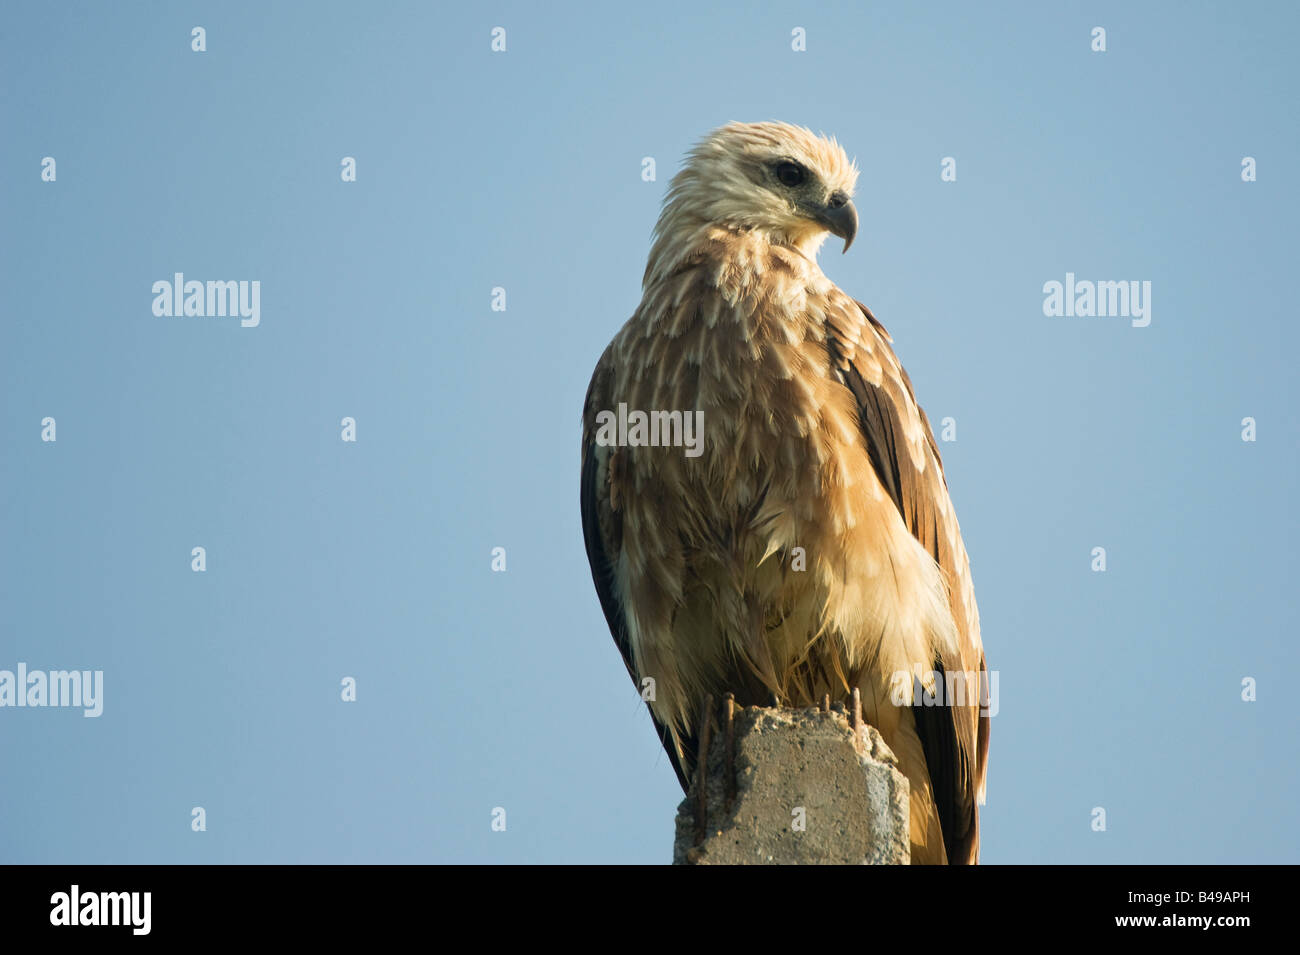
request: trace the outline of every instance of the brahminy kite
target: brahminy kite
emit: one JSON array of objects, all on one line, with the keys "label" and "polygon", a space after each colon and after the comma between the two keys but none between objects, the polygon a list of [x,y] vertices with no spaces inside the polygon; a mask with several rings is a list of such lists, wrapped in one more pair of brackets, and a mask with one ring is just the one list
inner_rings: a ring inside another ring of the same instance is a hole
[{"label": "brahminy kite", "polygon": [[604,614],[630,674],[645,698],[657,730],[684,789],[695,770],[705,700],[731,693],[740,705],[810,706],[860,695],[864,717],[882,733],[909,782],[912,863],[977,863],[988,744],[987,674],[969,565],[932,431],[884,328],[869,309],[827,279],[815,258],[827,234],[841,237],[846,253],[859,228],[852,197],[859,171],[836,141],[784,123],[723,125],[698,144],[670,185],[652,238],[640,305],[599,359],[587,393],[583,421],[581,507],[588,558]]}]

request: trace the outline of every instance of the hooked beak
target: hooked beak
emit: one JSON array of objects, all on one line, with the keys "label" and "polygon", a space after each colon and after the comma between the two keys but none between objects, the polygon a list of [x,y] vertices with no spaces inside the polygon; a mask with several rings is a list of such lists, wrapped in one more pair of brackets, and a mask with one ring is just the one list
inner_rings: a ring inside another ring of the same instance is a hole
[{"label": "hooked beak", "polygon": [[855,206],[845,193],[837,191],[828,198],[826,206],[821,212],[819,220],[831,233],[845,240],[843,251],[847,252],[855,237],[858,227],[858,216]]}]

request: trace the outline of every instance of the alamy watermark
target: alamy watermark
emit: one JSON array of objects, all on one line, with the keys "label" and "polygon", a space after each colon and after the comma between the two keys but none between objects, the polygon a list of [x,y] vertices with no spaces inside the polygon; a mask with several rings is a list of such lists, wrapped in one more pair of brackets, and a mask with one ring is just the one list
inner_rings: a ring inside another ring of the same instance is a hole
[{"label": "alamy watermark", "polygon": [[82,891],[79,885],[71,884],[69,892],[56,892],[50,897],[51,909],[49,919],[52,926],[119,926],[130,927],[134,935],[148,935],[151,930],[151,891],[107,892]]},{"label": "alamy watermark", "polygon": [[999,672],[995,670],[963,671],[959,670],[939,671],[929,670],[916,663],[910,671],[897,671],[891,676],[890,685],[891,702],[896,706],[964,706],[978,704],[981,716],[995,717],[999,709],[998,696]]},{"label": "alamy watermark", "polygon": [[99,717],[103,710],[103,671],[29,670],[24,662],[18,662],[16,671],[0,670],[0,707],[78,707],[83,709],[83,716],[89,718]]},{"label": "alamy watermark", "polygon": [[703,452],[703,411],[628,411],[626,403],[619,403],[617,412],[605,410],[596,413],[596,445],[607,447],[683,447],[686,458],[699,457]]},{"label": "alamy watermark", "polygon": [[183,273],[177,272],[171,281],[159,280],[153,283],[152,290],[155,297],[152,305],[153,315],[161,317],[241,317],[241,327],[257,327],[260,323],[260,280],[218,281],[186,281]]},{"label": "alamy watermark", "polygon": [[1044,295],[1043,314],[1048,317],[1130,317],[1132,327],[1147,327],[1151,321],[1151,281],[1126,280],[1114,281],[1076,280],[1075,273],[1067,271],[1064,283],[1054,280],[1047,281],[1042,288]]}]

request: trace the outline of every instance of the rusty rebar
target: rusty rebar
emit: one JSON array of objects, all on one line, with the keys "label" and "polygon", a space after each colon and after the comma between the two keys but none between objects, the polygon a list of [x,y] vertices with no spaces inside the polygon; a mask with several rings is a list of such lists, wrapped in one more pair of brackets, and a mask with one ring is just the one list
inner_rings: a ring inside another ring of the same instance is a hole
[{"label": "rusty rebar", "polygon": [[702,710],[699,731],[699,743],[697,753],[696,802],[695,811],[696,841],[697,845],[703,842],[707,826],[708,800],[708,759],[711,729],[713,698],[711,694],[706,696]]},{"label": "rusty rebar", "polygon": [[724,772],[725,798],[725,810],[730,814],[736,792],[735,765],[735,729],[734,722],[735,700],[734,693],[728,692],[725,697],[724,709],[725,731],[725,768]]}]

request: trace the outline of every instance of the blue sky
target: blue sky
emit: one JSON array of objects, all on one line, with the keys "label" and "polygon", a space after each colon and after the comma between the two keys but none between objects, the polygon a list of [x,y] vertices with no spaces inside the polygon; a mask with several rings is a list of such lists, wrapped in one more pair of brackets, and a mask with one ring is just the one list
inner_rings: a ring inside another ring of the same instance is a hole
[{"label": "blue sky", "polygon": [[[973,568],[989,664],[1001,673],[982,837],[984,862],[1297,862],[1298,715],[1287,687],[1297,668],[1295,330],[1296,9],[1290,4],[892,4],[566,6],[12,3],[0,23],[0,283],[0,669],[103,669],[105,712],[0,708],[0,862],[667,862],[679,789],[606,630],[585,563],[578,508],[579,410],[594,361],[637,304],[649,237],[667,181],[693,141],[725,121],[781,119],[835,135],[859,163],[860,234],[848,256],[825,250],[824,270],[886,323],[931,420],[956,418],[957,440],[940,446]],[[261,282],[261,322],[154,316],[151,286],[173,276]],[[1044,282],[1088,278],[1152,282],[1152,323],[1043,315]],[[940,181],[942,157],[957,159],[957,181]],[[206,547],[207,571],[191,572],[192,547]],[[1089,49],[1094,26],[1107,29],[1107,52]],[[356,443],[339,440],[343,417],[356,419]],[[490,570],[495,546],[507,548],[507,572]],[[1090,570],[1095,546],[1107,548],[1107,572]],[[57,419],[57,442],[40,440],[44,417]],[[507,831],[491,831],[492,808],[507,809]],[[489,49],[494,26],[506,28],[506,52]],[[357,701],[340,701],[345,676],[357,679]],[[206,29],[206,52],[191,51],[192,27]],[[1245,416],[1257,419],[1257,441],[1240,440]],[[507,311],[491,310],[492,288],[506,288]],[[1258,181],[1241,181],[1245,156],[1256,158]],[[207,831],[190,830],[194,806],[206,810]],[[339,177],[346,156],[356,158],[357,182]]]}]

